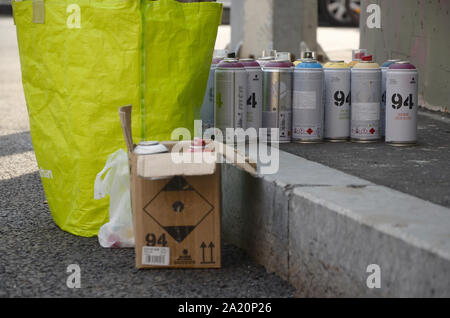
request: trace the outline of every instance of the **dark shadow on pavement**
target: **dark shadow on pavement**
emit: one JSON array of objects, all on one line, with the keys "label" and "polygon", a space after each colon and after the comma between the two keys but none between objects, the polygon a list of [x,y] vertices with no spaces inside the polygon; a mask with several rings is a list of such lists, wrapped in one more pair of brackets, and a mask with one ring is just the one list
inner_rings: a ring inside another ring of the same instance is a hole
[{"label": "dark shadow on pavement", "polygon": [[0,136],[0,158],[4,156],[14,155],[15,154],[22,153],[34,150],[31,140],[30,133],[28,130],[27,132],[23,132]]},{"label": "dark shadow on pavement", "polygon": [[10,5],[0,5],[0,16],[11,16],[12,14],[12,6]]}]

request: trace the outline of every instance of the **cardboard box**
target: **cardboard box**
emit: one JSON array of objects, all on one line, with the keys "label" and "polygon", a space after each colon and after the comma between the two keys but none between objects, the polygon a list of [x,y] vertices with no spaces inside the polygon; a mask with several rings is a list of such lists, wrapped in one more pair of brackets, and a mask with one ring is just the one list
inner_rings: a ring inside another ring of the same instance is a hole
[{"label": "cardboard box", "polygon": [[[206,163],[174,163],[170,153],[139,156],[133,153],[134,147],[131,131],[131,106],[121,107],[119,113],[129,154],[131,194],[136,244],[136,268],[221,268],[221,181],[220,168],[217,162],[217,155],[215,151],[205,154],[210,157]],[[171,150],[176,144],[172,142],[163,142]],[[182,148],[189,147],[185,143]]]}]

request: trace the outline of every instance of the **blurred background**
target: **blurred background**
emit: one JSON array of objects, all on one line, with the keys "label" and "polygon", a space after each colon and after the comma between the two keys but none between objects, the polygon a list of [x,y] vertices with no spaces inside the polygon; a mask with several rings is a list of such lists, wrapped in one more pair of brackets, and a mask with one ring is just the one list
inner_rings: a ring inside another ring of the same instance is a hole
[{"label": "blurred background", "polygon": [[[224,5],[223,20],[219,30],[215,48],[236,52],[238,57],[260,57],[263,50],[275,49],[280,52],[290,52],[293,60],[300,57],[301,51],[315,51],[319,61],[336,60],[351,61],[352,49],[364,48],[374,55],[375,62],[382,63],[389,59],[410,60],[420,71],[420,104],[427,109],[449,112],[450,108],[450,44],[447,33],[450,29],[450,0],[394,0],[225,0],[216,0]],[[12,22],[10,0],[0,0],[0,44],[12,43],[13,34],[15,29]],[[377,5],[381,28],[369,28],[365,22],[372,16],[369,5]],[[2,54],[1,59],[10,58],[4,49],[0,48]],[[177,0],[183,2],[207,1],[209,0]]]},{"label": "blurred background", "polygon": [[[268,0],[217,0],[224,5],[223,19],[217,40],[216,49],[227,49],[231,51],[237,51],[239,56],[244,57],[254,56],[258,57],[264,49],[277,49],[281,51],[286,49],[281,49],[279,44],[276,48],[274,42],[280,42],[283,37],[285,42],[294,41],[291,45],[287,46],[293,57],[298,58],[301,50],[309,49],[318,52],[318,57],[323,61],[328,59],[351,60],[351,50],[359,47],[359,19],[361,0]],[[281,39],[271,39],[271,30],[275,31]],[[250,43],[246,46],[243,41]],[[302,49],[300,46],[302,41],[303,37]]]}]

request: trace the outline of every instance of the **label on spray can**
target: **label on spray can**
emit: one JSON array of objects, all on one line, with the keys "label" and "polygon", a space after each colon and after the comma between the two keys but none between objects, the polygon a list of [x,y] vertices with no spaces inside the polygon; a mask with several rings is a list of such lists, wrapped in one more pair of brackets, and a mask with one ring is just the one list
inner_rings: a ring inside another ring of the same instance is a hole
[{"label": "label on spray can", "polygon": [[216,65],[212,64],[209,75],[206,92],[200,112],[200,116],[202,123],[203,132],[208,129],[214,127],[214,107],[215,75]]},{"label": "label on spray can", "polygon": [[418,100],[418,71],[413,65],[407,62],[392,64],[387,72],[386,81],[387,90],[386,93],[386,142],[393,144],[415,144],[417,141],[417,122]]},{"label": "label on spray can", "polygon": [[262,70],[260,66],[255,60],[251,59],[241,59],[240,61],[245,67],[248,76],[247,97],[247,128],[254,128],[258,132],[262,125],[262,101],[263,79],[263,74]]},{"label": "label on spray can", "polygon": [[323,100],[323,70],[320,64],[313,60],[304,60],[303,63],[298,64],[294,72],[293,86],[294,90],[293,97],[293,140],[299,142],[318,142],[322,141],[323,137],[324,109]]},{"label": "label on spray can", "polygon": [[324,92],[325,116],[324,135],[327,140],[336,141],[347,140],[350,136],[350,106],[351,96],[350,92],[351,80],[351,75],[349,65],[341,61],[327,63],[324,67]]},{"label": "label on spray can", "polygon": [[382,92],[381,90],[382,96],[380,122],[380,133],[382,137],[385,137],[386,117],[386,78],[387,72],[390,66],[395,63],[401,61],[399,60],[389,60],[384,63],[383,63],[381,67],[382,77]]},{"label": "label on spray can", "polygon": [[[215,123],[215,127],[222,131],[223,136],[225,136],[227,127],[237,129],[239,128],[246,129],[246,122],[247,108],[246,104],[247,90],[247,74],[243,65],[236,60],[225,60],[220,63],[216,71],[215,78],[215,108],[216,114]],[[233,136],[227,136],[226,140],[229,142],[233,140]]]},{"label": "label on spray can", "polygon": [[279,128],[279,142],[283,143],[290,142],[292,137],[292,63],[288,61],[274,61],[266,65],[263,71],[264,91],[263,106],[262,127],[269,129],[268,130],[268,136],[270,139],[271,128]]},{"label": "label on spray can", "polygon": [[378,64],[370,62],[360,62],[353,67],[351,75],[351,132],[351,137],[353,141],[368,142],[373,142],[380,139],[380,123],[381,101],[381,71]]}]

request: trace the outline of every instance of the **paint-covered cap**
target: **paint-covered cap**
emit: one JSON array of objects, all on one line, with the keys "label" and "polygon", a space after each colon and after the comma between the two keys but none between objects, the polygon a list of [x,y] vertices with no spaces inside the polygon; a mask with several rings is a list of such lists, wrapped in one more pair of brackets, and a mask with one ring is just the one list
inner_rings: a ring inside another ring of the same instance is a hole
[{"label": "paint-covered cap", "polygon": [[341,60],[339,61],[330,61],[323,66],[325,68],[349,68],[349,64],[345,63],[345,62]]},{"label": "paint-covered cap", "polygon": [[260,64],[256,61],[253,59],[248,58],[246,59],[241,59],[238,61],[246,67],[260,67]]},{"label": "paint-covered cap", "polygon": [[406,70],[415,70],[416,68],[415,66],[408,61],[400,61],[402,62],[397,62],[393,64],[389,67],[389,69]]},{"label": "paint-covered cap", "polygon": [[362,61],[353,66],[354,71],[355,70],[362,69],[380,69],[380,65],[374,62],[368,61]]},{"label": "paint-covered cap", "polygon": [[220,62],[224,59],[219,57],[217,58],[213,58],[212,63],[214,65],[216,65],[220,63]]},{"label": "paint-covered cap", "polygon": [[381,65],[382,68],[388,68],[393,64],[397,62],[400,62],[400,60],[396,59],[392,59],[394,60],[388,60]]},{"label": "paint-covered cap", "polygon": [[296,69],[321,69],[323,68],[322,65],[315,60],[311,59],[303,59],[302,63],[298,64],[296,67]]},{"label": "paint-covered cap", "polygon": [[355,49],[357,50],[352,50],[352,60],[354,61],[358,61],[362,60],[362,59],[368,52],[368,50],[366,49]]},{"label": "paint-covered cap", "polygon": [[218,64],[218,68],[244,68],[244,65],[237,60],[238,59],[227,58],[223,60]]},{"label": "paint-covered cap", "polygon": [[267,68],[290,68],[294,66],[293,63],[287,60],[275,60],[267,63],[264,67]]}]

